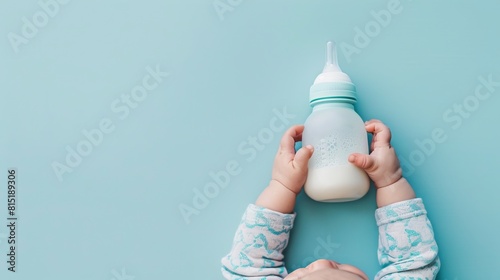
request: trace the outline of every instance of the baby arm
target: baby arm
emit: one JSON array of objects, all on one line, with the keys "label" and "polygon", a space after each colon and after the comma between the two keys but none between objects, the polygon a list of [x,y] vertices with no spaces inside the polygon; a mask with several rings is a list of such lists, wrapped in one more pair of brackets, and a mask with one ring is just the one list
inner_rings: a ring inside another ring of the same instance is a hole
[{"label": "baby arm", "polygon": [[304,126],[293,126],[285,132],[281,140],[279,149],[275,157],[270,183],[263,191],[255,203],[248,206],[235,235],[231,252],[222,259],[222,274],[227,279],[283,279],[287,274],[283,260],[283,251],[287,246],[290,232],[295,216],[293,212],[297,195],[301,190],[306,180],[308,160],[312,155],[312,147],[304,147],[295,152],[295,142],[301,141]]},{"label": "baby arm", "polygon": [[377,190],[377,202],[378,208],[375,213],[377,224],[379,228],[379,246],[378,253],[379,261],[383,268],[374,279],[435,279],[440,267],[440,263],[438,255],[438,247],[434,238],[433,230],[423,203],[421,199],[415,198],[415,194],[410,184],[402,175],[402,171],[394,148],[390,145],[391,133],[388,127],[378,120],[372,120],[366,123],[366,130],[373,134],[370,155],[354,154],[349,157],[350,162],[365,170],[373,181]]},{"label": "baby arm", "polygon": [[229,254],[222,258],[222,273],[225,278],[234,280],[239,279],[280,280],[284,278],[287,274],[284,263],[283,250],[287,247],[290,230],[293,228],[294,214],[285,214],[277,212],[251,204],[247,208],[234,237],[232,248]]},{"label": "baby arm", "polygon": [[415,198],[415,194],[411,186],[402,175],[402,170],[398,159],[394,149],[390,144],[391,137],[391,133],[388,127],[378,120],[367,121],[365,125],[367,131],[373,134],[373,137],[370,149],[372,151],[370,155],[360,154],[353,154],[349,157],[349,161],[355,165],[365,170],[375,185],[377,192],[376,198],[378,208],[383,207],[398,202]]},{"label": "baby arm", "polygon": [[304,128],[301,124],[292,127],[286,131],[281,140],[279,148],[275,158],[272,173],[272,178],[267,188],[261,194],[257,200],[256,205],[270,209],[282,213],[291,213],[294,208],[297,196],[300,192],[306,180],[308,167],[308,161],[312,155],[313,151],[312,146],[303,147],[295,153],[295,142],[301,141]]}]

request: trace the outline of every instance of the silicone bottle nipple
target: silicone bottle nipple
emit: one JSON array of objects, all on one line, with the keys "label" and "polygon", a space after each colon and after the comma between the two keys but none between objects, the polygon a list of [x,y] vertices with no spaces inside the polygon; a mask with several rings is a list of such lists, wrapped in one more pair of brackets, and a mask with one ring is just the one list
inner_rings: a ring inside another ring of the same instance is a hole
[{"label": "silicone bottle nipple", "polygon": [[334,49],[334,45],[330,40],[328,43],[327,41],[326,56],[326,62],[325,66],[323,70],[323,73],[328,72],[342,72],[338,64],[337,55],[336,49]]},{"label": "silicone bottle nipple", "polygon": [[348,75],[343,72],[340,68],[338,64],[336,48],[333,42],[329,41],[327,44],[326,53],[326,62],[322,72],[315,80],[314,84],[320,83],[333,82],[347,82],[351,83],[351,80]]}]

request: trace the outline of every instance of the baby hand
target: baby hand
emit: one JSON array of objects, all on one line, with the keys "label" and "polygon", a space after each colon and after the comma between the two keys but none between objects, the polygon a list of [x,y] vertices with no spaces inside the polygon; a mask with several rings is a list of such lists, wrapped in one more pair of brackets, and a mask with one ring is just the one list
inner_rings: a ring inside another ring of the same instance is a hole
[{"label": "baby hand", "polygon": [[373,137],[371,145],[371,155],[355,153],[349,156],[348,160],[356,166],[364,170],[375,184],[377,189],[388,186],[396,182],[402,178],[402,170],[398,159],[394,149],[390,144],[391,138],[391,134],[390,129],[379,120],[371,120],[365,123],[365,127],[367,131],[373,134]]},{"label": "baby hand", "polygon": [[281,140],[279,148],[275,158],[272,173],[272,180],[278,183],[296,194],[299,194],[306,180],[308,168],[308,162],[312,155],[313,151],[313,147],[309,145],[300,149],[295,153],[295,142],[302,141],[302,133],[304,129],[304,125],[296,125],[288,129],[284,134]]}]

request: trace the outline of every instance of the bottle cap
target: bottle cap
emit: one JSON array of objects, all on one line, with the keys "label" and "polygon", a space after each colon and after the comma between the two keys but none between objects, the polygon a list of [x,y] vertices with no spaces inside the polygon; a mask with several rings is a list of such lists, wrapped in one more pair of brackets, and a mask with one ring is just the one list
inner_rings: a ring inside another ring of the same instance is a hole
[{"label": "bottle cap", "polygon": [[326,50],[326,62],[322,73],[318,75],[310,89],[310,101],[311,105],[321,102],[340,102],[354,104],[356,103],[356,88],[347,74],[342,71],[338,64],[336,48],[334,42],[328,42]]}]

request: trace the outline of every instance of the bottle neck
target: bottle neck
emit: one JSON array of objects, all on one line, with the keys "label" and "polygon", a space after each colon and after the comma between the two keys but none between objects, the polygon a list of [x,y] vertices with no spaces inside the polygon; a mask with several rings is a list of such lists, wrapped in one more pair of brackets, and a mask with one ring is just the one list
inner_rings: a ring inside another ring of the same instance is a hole
[{"label": "bottle neck", "polygon": [[324,110],[322,109],[341,108],[346,108],[354,110],[354,106],[352,103],[342,102],[322,101],[324,102],[316,102],[311,104],[313,111]]},{"label": "bottle neck", "polygon": [[335,104],[330,106],[351,108],[352,109],[357,100],[356,93],[356,89],[354,84],[346,82],[324,82],[322,83],[316,83],[311,86],[309,95],[310,105],[314,107],[319,104],[333,103]]}]

